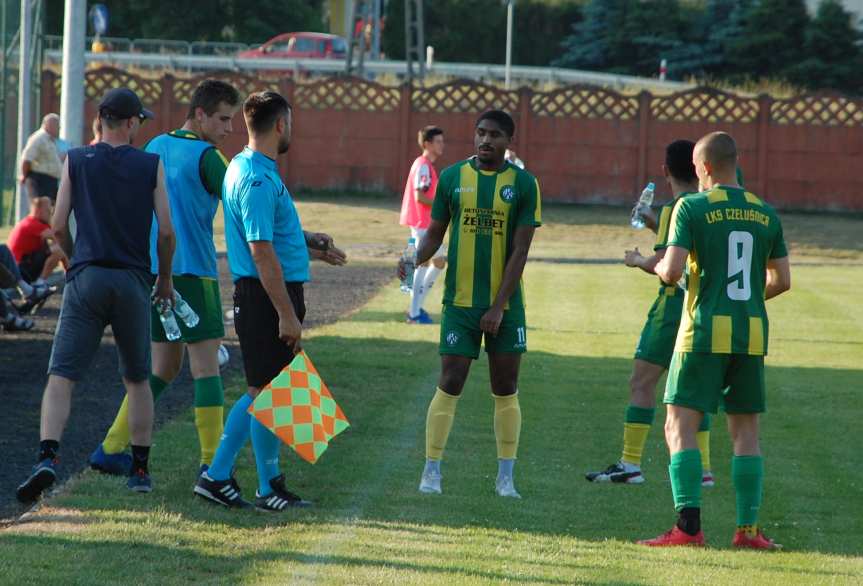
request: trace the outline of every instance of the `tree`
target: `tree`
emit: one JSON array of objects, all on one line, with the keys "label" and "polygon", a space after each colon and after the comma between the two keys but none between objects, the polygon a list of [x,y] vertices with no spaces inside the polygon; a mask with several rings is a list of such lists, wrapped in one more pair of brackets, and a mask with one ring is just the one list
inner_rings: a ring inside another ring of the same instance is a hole
[{"label": "tree", "polygon": [[628,11],[632,6],[632,0],[590,0],[584,8],[584,20],[573,25],[572,32],[564,41],[562,45],[564,51],[561,57],[552,63],[556,66],[590,69],[609,70],[620,66],[625,49],[626,40],[624,30]]},{"label": "tree", "polygon": [[755,78],[777,76],[804,58],[804,46],[809,19],[804,0],[760,0],[753,4],[745,16],[742,36],[733,44],[729,55],[740,76],[750,76]]},{"label": "tree", "polygon": [[746,15],[751,8],[751,0],[707,0],[703,14],[694,18],[689,41],[681,43],[664,54],[668,61],[668,75],[674,79],[681,79],[689,76],[706,77],[704,76],[723,77],[735,72],[733,60],[731,53],[733,48],[743,35]]},{"label": "tree", "polygon": [[805,51],[807,56],[802,62],[788,69],[788,77],[792,82],[810,89],[835,89],[849,93],[860,94],[863,89],[863,76],[860,72],[863,62],[858,44],[861,35],[853,25],[851,14],[845,10],[838,0],[822,0],[806,34]]},{"label": "tree", "polygon": [[[109,36],[137,38],[173,39],[191,41],[232,41],[248,43],[262,42],[280,33],[303,30],[320,31],[324,29],[323,16],[323,0],[257,0],[252,7],[242,0],[196,0],[192,2],[166,2],[162,0],[103,0],[109,10],[110,18]],[[48,34],[62,35],[64,3],[57,1],[45,3],[46,10],[45,29]]]},{"label": "tree", "polygon": [[[425,3],[424,22],[425,43],[435,48],[435,59],[442,61],[485,63],[503,63],[505,55],[506,23],[506,9],[500,0],[437,0]],[[580,13],[578,5],[572,1],[552,4],[538,0],[520,0],[516,3],[513,37],[513,60],[514,64],[546,66],[558,52],[559,45],[566,34],[570,23],[579,19]],[[404,0],[390,0],[386,12],[386,24],[382,37],[383,50],[391,59],[403,59],[405,55]]]}]

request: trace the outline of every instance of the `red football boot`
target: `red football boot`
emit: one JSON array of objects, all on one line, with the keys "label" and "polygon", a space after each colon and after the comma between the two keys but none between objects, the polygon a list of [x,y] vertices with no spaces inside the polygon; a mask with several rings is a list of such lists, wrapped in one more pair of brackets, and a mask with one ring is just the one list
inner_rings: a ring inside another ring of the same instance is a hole
[{"label": "red football boot", "polygon": [[680,529],[675,525],[672,529],[661,535],[653,539],[636,541],[639,544],[655,547],[674,546],[705,546],[704,536],[702,530],[693,536],[686,533]]},{"label": "red football boot", "polygon": [[759,529],[754,537],[749,537],[745,530],[737,530],[734,536],[732,544],[734,548],[775,551],[782,549],[782,545],[776,543],[772,540],[766,537]]}]

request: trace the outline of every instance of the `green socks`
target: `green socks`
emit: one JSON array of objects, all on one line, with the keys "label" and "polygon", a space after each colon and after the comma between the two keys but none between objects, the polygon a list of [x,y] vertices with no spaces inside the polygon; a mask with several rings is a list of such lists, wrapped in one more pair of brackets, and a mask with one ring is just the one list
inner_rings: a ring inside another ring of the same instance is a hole
[{"label": "green socks", "polygon": [[762,500],[763,474],[763,456],[733,456],[732,461],[732,477],[736,495],[737,526],[752,526],[757,524],[759,511]]},{"label": "green socks", "polygon": [[701,508],[701,494],[702,468],[700,451],[696,449],[690,449],[681,451],[671,455],[671,462],[669,466],[669,474],[671,482],[675,508],[678,512],[685,508]]}]

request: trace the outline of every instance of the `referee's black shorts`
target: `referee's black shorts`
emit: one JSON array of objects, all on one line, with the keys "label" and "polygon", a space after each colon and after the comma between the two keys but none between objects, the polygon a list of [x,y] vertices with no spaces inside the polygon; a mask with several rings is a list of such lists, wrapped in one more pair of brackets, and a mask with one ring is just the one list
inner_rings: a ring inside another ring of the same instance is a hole
[{"label": "referee's black shorts", "polygon": [[[242,278],[235,282],[234,298],[234,325],[240,344],[247,383],[250,387],[263,388],[273,380],[294,358],[293,349],[279,338],[279,317],[260,280],[253,278]],[[299,321],[303,321],[306,310],[304,300],[303,283],[284,283]]]}]

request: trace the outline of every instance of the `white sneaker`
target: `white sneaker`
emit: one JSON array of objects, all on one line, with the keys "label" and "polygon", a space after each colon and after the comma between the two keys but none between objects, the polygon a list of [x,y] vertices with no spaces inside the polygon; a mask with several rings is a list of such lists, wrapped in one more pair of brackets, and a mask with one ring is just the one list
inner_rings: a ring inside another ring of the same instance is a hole
[{"label": "white sneaker", "polygon": [[506,476],[500,477],[496,480],[496,493],[500,496],[520,499],[521,497],[514,487],[514,481],[512,476]]},{"label": "white sneaker", "polygon": [[715,487],[715,481],[711,471],[708,470],[703,472],[702,479],[702,487]]},{"label": "white sneaker", "polygon": [[419,491],[426,494],[442,494],[441,483],[442,475],[434,472],[424,472],[421,477],[421,481],[419,487]]},{"label": "white sneaker", "polygon": [[645,481],[644,477],[639,466],[621,461],[611,465],[603,471],[589,472],[585,476],[588,481],[602,483],[608,482],[613,483],[640,484]]}]

